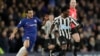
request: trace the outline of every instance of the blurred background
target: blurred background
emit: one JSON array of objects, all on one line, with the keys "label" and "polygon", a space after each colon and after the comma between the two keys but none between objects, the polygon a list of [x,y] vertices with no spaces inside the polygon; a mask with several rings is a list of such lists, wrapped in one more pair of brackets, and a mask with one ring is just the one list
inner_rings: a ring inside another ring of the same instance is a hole
[{"label": "blurred background", "polygon": [[[44,37],[43,38],[43,34],[41,34],[40,26],[41,27],[43,27],[45,24],[48,19],[49,21],[50,16],[53,18],[54,17],[58,17],[56,16],[60,15],[60,11],[61,7],[62,7],[69,4],[70,0],[0,0],[0,52],[1,54],[6,53],[17,53],[20,48],[22,45],[22,41],[21,37],[23,36],[23,30],[22,28],[20,29],[19,30],[15,36],[15,39],[13,40],[9,40],[9,36],[11,33],[13,28],[15,28],[19,21],[26,16],[26,12],[25,14],[26,8],[31,8],[36,12],[35,15],[36,16],[40,18],[43,22],[43,25],[41,25],[38,27],[39,31],[38,29],[38,34],[37,38],[36,45],[33,49],[33,52],[41,52],[42,44],[43,44],[42,42],[44,41],[42,41]],[[76,9],[77,7],[78,20],[81,25],[82,23],[82,27],[77,30],[79,31],[82,43],[82,48],[81,46],[80,52],[96,52],[100,51],[100,0],[77,0],[77,5]],[[48,14],[51,13],[52,15],[52,16],[50,15]],[[42,31],[42,33],[44,32],[46,31]]]}]

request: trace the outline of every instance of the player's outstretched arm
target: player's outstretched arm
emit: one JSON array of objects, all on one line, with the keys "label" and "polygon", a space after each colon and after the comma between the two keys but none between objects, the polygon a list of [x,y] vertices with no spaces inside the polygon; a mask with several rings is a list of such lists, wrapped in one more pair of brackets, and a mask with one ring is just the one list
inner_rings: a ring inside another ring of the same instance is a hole
[{"label": "player's outstretched arm", "polygon": [[18,30],[17,26],[16,28],[14,28],[12,33],[11,34],[9,38],[11,41],[15,36],[15,35]]},{"label": "player's outstretched arm", "polygon": [[70,0],[70,7],[75,8],[76,6],[76,0]]},{"label": "player's outstretched arm", "polygon": [[22,19],[19,23],[16,28],[14,28],[12,33],[11,34],[9,39],[12,40],[15,36],[15,35],[18,30],[18,28],[23,27],[24,23],[24,19]]}]

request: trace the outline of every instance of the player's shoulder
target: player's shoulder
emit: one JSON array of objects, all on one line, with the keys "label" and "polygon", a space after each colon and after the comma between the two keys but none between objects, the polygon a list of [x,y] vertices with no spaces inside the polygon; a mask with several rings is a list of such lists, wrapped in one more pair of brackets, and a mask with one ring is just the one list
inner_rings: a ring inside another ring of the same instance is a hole
[{"label": "player's shoulder", "polygon": [[33,19],[40,19],[36,16],[34,16]]},{"label": "player's shoulder", "polygon": [[75,19],[71,16],[66,17],[70,19],[69,20]]},{"label": "player's shoulder", "polygon": [[23,18],[19,21],[27,21],[27,18]]}]

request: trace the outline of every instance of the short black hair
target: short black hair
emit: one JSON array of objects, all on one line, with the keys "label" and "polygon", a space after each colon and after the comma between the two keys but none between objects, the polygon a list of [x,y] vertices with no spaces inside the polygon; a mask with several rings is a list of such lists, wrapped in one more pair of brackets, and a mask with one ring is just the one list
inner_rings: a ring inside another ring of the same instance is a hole
[{"label": "short black hair", "polygon": [[61,12],[63,12],[69,9],[70,8],[68,4],[67,6],[65,6],[61,8]]},{"label": "short black hair", "polygon": [[32,10],[33,12],[33,9],[26,9],[26,13],[29,13],[27,12]]}]

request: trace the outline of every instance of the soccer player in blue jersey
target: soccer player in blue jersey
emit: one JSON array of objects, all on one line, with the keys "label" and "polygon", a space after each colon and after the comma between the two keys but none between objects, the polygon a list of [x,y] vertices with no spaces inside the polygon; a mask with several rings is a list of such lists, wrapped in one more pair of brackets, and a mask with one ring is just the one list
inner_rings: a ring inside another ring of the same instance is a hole
[{"label": "soccer player in blue jersey", "polygon": [[23,42],[23,45],[19,51],[16,56],[28,56],[28,51],[29,53],[31,49],[34,45],[36,40],[37,32],[37,25],[40,24],[41,24],[41,20],[36,17],[34,17],[34,11],[32,9],[28,9],[26,13],[27,17],[22,19],[17,26],[13,31],[9,39],[13,40],[11,39],[13,39],[15,35],[18,30],[18,28],[23,27],[24,31],[24,34],[22,38]]}]

